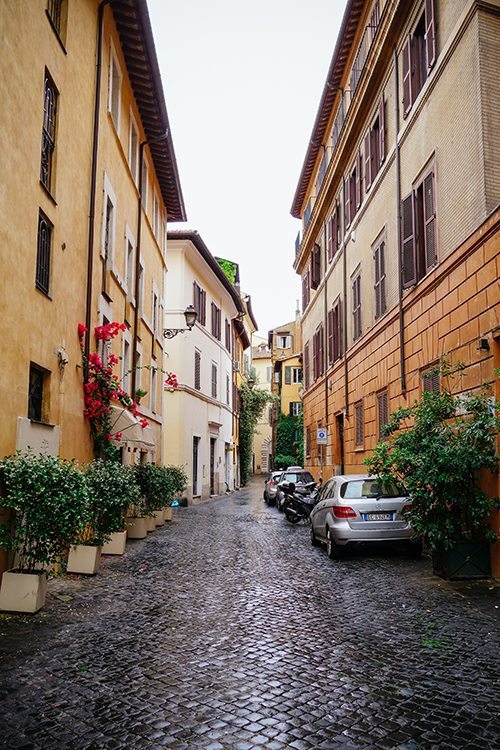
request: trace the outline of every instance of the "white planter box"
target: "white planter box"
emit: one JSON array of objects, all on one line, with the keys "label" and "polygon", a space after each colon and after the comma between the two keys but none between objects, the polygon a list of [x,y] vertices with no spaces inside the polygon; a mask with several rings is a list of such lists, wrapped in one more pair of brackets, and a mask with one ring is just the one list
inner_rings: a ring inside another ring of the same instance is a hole
[{"label": "white planter box", "polygon": [[163,526],[165,522],[164,511],[165,510],[159,510],[154,513],[155,523],[156,526]]},{"label": "white planter box", "polygon": [[173,510],[171,506],[168,506],[164,508],[165,520],[169,522],[173,520]]},{"label": "white planter box", "polygon": [[155,531],[156,527],[155,517],[153,516],[146,516],[146,520],[147,530],[149,532]]},{"label": "white planter box", "polygon": [[146,517],[130,517],[126,519],[127,534],[129,539],[144,539],[147,535],[147,521]]},{"label": "white planter box", "polygon": [[102,554],[113,555],[123,555],[125,550],[127,535],[127,530],[119,532],[115,532],[111,535],[111,539],[102,546]]},{"label": "white planter box", "polygon": [[3,573],[0,591],[0,609],[10,611],[33,613],[37,611],[44,606],[47,588],[47,577],[45,572],[35,573],[24,573],[16,572],[11,570]]},{"label": "white planter box", "polygon": [[68,559],[67,568],[67,572],[90,575],[94,575],[99,570],[101,554],[101,546],[77,545],[70,548]]}]

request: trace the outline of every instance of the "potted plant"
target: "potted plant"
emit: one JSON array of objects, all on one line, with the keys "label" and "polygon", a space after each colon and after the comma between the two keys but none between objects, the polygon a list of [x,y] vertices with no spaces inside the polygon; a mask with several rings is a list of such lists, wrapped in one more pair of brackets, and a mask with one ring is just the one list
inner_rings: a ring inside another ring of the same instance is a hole
[{"label": "potted plant", "polygon": [[383,479],[395,479],[403,483],[411,499],[408,517],[413,527],[424,539],[432,552],[434,573],[449,579],[483,578],[490,576],[490,543],[497,537],[488,525],[491,513],[498,505],[498,500],[489,498],[479,485],[479,473],[483,471],[497,472],[497,460],[495,446],[499,420],[494,413],[498,405],[493,404],[486,390],[457,395],[452,393],[449,386],[452,379],[463,367],[459,365],[452,370],[445,362],[439,367],[441,387],[439,391],[426,392],[410,407],[398,409],[391,417],[385,430],[389,440],[378,443],[372,456],[366,461],[371,471]]},{"label": "potted plant", "polygon": [[19,453],[15,456],[6,458],[0,464],[0,483],[2,498],[2,505],[11,511],[8,519],[0,528],[0,546],[17,554],[18,562],[15,568],[3,574],[0,592],[0,608],[12,611],[35,612],[44,605],[47,586],[47,571],[78,537],[86,521],[87,492],[83,474],[77,468],[74,462],[67,462],[52,456]]},{"label": "potted plant", "polygon": [[134,467],[136,480],[139,486],[144,506],[144,511],[147,521],[147,531],[155,531],[156,525],[157,513],[163,510],[163,504],[162,468],[153,464],[141,464]]},{"label": "potted plant", "polygon": [[163,485],[162,492],[164,499],[164,503],[165,521],[172,521],[172,503],[175,497],[185,489],[187,484],[187,475],[181,467],[175,466],[162,467],[163,477]]},{"label": "potted plant", "polygon": [[116,461],[97,459],[88,465],[85,474],[91,508],[91,524],[94,536],[100,546],[103,554],[120,555],[124,554],[127,534],[125,526],[125,517],[130,505],[138,502],[139,496],[139,489],[132,468]]}]

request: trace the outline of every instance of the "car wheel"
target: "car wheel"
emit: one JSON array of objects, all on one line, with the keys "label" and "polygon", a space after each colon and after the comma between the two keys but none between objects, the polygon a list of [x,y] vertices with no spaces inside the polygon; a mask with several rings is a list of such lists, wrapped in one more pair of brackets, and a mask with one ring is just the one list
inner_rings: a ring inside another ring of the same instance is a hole
[{"label": "car wheel", "polygon": [[310,535],[310,539],[312,546],[313,546],[317,547],[321,545],[315,534],[312,526],[311,524]]},{"label": "car wheel", "polygon": [[408,556],[412,559],[418,559],[422,557],[423,549],[423,544],[421,539],[416,541],[412,541],[407,544],[407,550]]},{"label": "car wheel", "polygon": [[333,560],[339,560],[342,556],[342,551],[333,538],[329,528],[327,531],[327,553],[329,558]]}]

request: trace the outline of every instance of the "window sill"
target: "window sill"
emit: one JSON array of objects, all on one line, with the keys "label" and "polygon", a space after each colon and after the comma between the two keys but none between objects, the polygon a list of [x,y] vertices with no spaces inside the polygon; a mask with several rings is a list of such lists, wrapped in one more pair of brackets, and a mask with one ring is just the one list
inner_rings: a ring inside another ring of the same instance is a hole
[{"label": "window sill", "polygon": [[38,420],[28,417],[28,418],[32,424],[34,424],[50,428],[52,429],[55,428],[55,425],[51,423],[46,422],[42,420]]},{"label": "window sill", "polygon": [[57,29],[48,10],[46,8],[45,12],[47,17],[49,21],[49,23],[65,55],[67,55],[67,51],[58,30]]},{"label": "window sill", "polygon": [[364,445],[360,445],[355,447],[354,450],[355,453],[360,453],[365,451]]},{"label": "window sill", "polygon": [[52,301],[52,297],[50,296],[49,292],[43,289],[40,285],[36,283],[35,286],[37,290],[41,293],[48,299]]},{"label": "window sill", "polygon": [[39,183],[45,193],[56,208],[58,204],[56,200],[50,191],[44,183],[40,180],[39,179]]}]

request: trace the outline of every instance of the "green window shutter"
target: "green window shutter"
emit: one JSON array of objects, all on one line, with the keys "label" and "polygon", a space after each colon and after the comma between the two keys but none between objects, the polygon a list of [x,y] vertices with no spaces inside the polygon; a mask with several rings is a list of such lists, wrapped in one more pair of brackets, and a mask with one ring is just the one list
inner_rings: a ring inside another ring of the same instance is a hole
[{"label": "green window shutter", "polygon": [[285,384],[289,385],[290,383],[291,385],[291,368],[290,366],[286,366],[285,369]]}]

